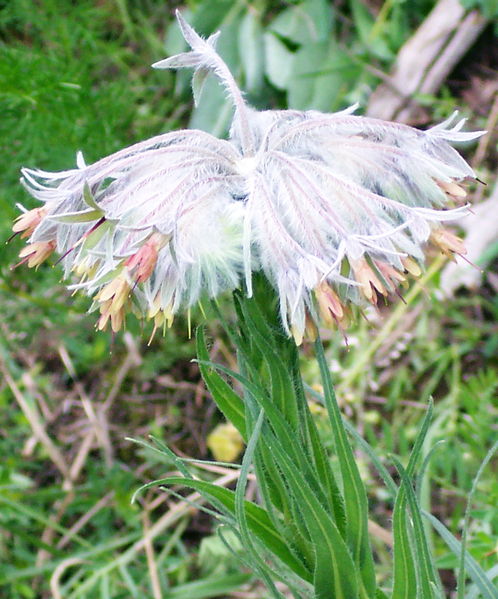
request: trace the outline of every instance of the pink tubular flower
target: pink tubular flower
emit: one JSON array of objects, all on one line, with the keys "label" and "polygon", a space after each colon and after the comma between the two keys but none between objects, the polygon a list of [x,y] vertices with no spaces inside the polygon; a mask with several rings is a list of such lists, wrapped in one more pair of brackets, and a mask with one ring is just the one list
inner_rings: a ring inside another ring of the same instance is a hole
[{"label": "pink tubular flower", "polygon": [[171,324],[175,313],[196,303],[203,293],[211,297],[243,285],[251,296],[253,271],[262,270],[279,294],[282,325],[298,342],[320,316],[328,323],[342,321],[348,303],[377,302],[377,294],[388,295],[410,274],[417,276],[421,272],[425,244],[432,239],[444,252],[464,254],[463,244],[443,228],[443,224],[466,213],[467,205],[449,209],[450,203],[461,204],[467,194],[461,184],[476,178],[471,168],[449,143],[475,139],[484,132],[462,133],[464,119],[454,124],[456,114],[425,132],[400,124],[353,115],[356,106],[334,114],[290,110],[257,112],[247,105],[229,70],[214,48],[219,34],[203,39],[177,14],[180,27],[191,50],[156,63],[155,68],[193,67],[196,90],[209,72],[217,76],[233,103],[234,113],[229,140],[221,140],[201,131],[187,130],[163,134],[120,151],[88,167],[79,155],[76,169],[55,174],[23,168],[23,182],[32,195],[45,203],[39,222],[23,216],[13,227],[29,233],[31,245],[55,242],[67,275],[72,271],[84,277],[78,286],[95,296],[101,312],[98,328],[103,328],[110,319],[113,330],[120,329],[128,305],[154,321],[154,327]]}]

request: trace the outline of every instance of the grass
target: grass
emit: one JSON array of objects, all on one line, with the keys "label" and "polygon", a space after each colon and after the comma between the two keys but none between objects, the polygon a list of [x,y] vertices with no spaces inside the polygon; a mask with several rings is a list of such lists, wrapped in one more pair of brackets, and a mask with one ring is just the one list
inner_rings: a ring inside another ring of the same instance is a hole
[{"label": "grass", "polygon": [[[150,490],[133,506],[130,497],[139,486],[176,470],[158,454],[125,440],[155,435],[180,454],[207,458],[206,435],[220,420],[200,379],[196,365],[189,363],[195,352],[184,319],[148,348],[140,324],[131,320],[125,335],[96,334],[86,298],[70,296],[60,282],[60,271],[44,265],[34,273],[21,268],[11,271],[21,244],[17,240],[3,248],[1,264],[0,393],[0,592],[13,599],[167,597],[183,598],[225,596],[242,586],[247,597],[260,597],[262,593],[213,534],[210,520],[188,504],[170,502],[169,496]],[[184,80],[147,66],[168,54],[176,42],[170,26],[173,4],[154,0],[71,3],[46,0],[41,11],[29,0],[0,3],[0,141],[4,166],[0,195],[0,238],[7,239],[18,201],[34,207],[18,182],[20,165],[54,170],[70,168],[79,149],[90,162],[141,139],[186,124],[191,109]],[[326,355],[333,368],[343,409],[348,418],[385,459],[392,453],[405,463],[430,396],[436,403],[424,451],[442,439],[429,465],[429,481],[423,489],[424,504],[458,534],[474,475],[497,435],[496,366],[498,304],[490,278],[475,295],[464,291],[451,300],[442,300],[437,291],[440,267],[432,268],[422,283],[405,293],[406,304],[383,310],[372,326],[360,318],[347,332],[349,350],[340,342],[340,334],[331,332]],[[231,3],[188,2],[194,23],[204,23],[207,30],[226,25],[228,56],[256,104],[272,106],[304,102],[329,111],[365,97],[378,80],[370,67],[388,69],[402,43],[428,10],[430,2],[392,3],[375,18],[365,2],[339,3],[324,35],[336,34],[337,45],[326,49],[331,74],[304,71],[304,80],[315,93],[302,98],[303,79],[279,79],[278,69],[259,75],[237,44],[240,25],[256,27],[252,57],[258,63],[257,44],[272,30],[286,61],[299,50],[301,65],[316,51],[289,28],[288,10],[297,10],[282,3],[255,2],[251,13],[242,2]],[[488,570],[496,563],[498,484],[492,474],[494,462],[483,472],[472,503],[469,551]],[[389,530],[392,507],[365,463],[363,470],[377,523]],[[438,537],[432,536],[439,562],[452,589],[457,561]],[[431,109],[438,117],[462,101],[449,82]],[[207,113],[194,112],[192,119],[197,126],[223,128],[223,120],[213,119],[216,102]],[[213,355],[230,364],[231,357],[224,338],[213,326]],[[219,465],[201,473],[207,480],[235,480],[237,472]],[[388,544],[375,541],[381,575],[388,579]],[[338,76],[344,83],[331,98],[319,93],[327,78]],[[318,366],[305,355],[302,368],[310,385],[318,381]],[[492,188],[492,150],[478,167]],[[324,437],[328,427],[318,407],[316,417]],[[485,128],[485,116],[473,124]],[[263,17],[251,23],[248,14]]]}]

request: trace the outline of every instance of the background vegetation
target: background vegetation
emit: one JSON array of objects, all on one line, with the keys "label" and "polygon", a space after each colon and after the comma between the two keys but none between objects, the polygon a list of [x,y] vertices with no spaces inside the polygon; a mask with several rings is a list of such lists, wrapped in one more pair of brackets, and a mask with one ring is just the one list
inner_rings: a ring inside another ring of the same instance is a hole
[{"label": "background vegetation", "polygon": [[[0,595],[12,598],[129,598],[262,597],[262,592],[214,534],[210,518],[187,505],[176,505],[170,496],[152,489],[132,506],[129,499],[138,486],[176,469],[161,456],[126,439],[155,435],[182,456],[211,457],[205,438],[221,420],[200,380],[186,320],[179,319],[173,329],[147,346],[149,332],[130,319],[126,333],[115,337],[94,331],[95,315],[85,313],[90,302],[65,290],[57,268],[14,269],[20,244],[17,240],[2,248],[0,302]],[[179,50],[180,39],[171,18],[177,3],[154,0],[60,1],[9,0],[0,3],[0,141],[2,160],[0,239],[8,239],[18,202],[35,207],[18,182],[20,165],[56,170],[73,167],[76,149],[90,162],[141,139],[188,124],[222,134],[228,117],[223,97],[215,86],[207,89],[203,108],[192,111],[188,72],[179,76],[148,68],[151,63]],[[490,265],[479,290],[462,290],[452,299],[443,298],[437,288],[443,263],[439,259],[418,285],[406,291],[405,301],[350,324],[346,344],[338,331],[323,332],[338,394],[347,418],[384,457],[395,453],[404,464],[430,396],[435,398],[435,412],[426,443],[427,449],[443,439],[432,457],[424,504],[458,535],[473,478],[497,434],[498,347],[496,277],[492,272],[496,246],[486,252]],[[186,3],[187,16],[202,34],[221,28],[220,50],[255,105],[333,111],[359,100],[365,107],[372,91],[392,66],[400,48],[433,7],[433,1],[366,0],[294,2],[201,0]],[[420,97],[422,126],[447,115],[457,106],[470,118],[469,128],[493,127],[491,83],[496,76],[496,49],[493,57],[491,23],[449,77],[436,97]],[[491,463],[480,478],[472,508],[469,544],[472,555],[488,570],[498,562],[498,485]],[[391,507],[365,461],[364,474],[378,528],[375,543],[381,576],[388,578]],[[471,147],[466,153],[492,191],[496,166],[493,135],[475,156]],[[455,559],[438,537],[432,539],[449,592],[454,586]],[[213,322],[209,323],[214,358],[234,366],[227,341]],[[302,366],[310,386],[318,381],[318,367],[305,346]],[[202,476],[232,481],[237,471],[214,465]],[[492,20],[493,2],[472,3]],[[316,418],[326,437],[328,422],[317,406]],[[475,200],[488,193],[481,188],[475,191]]]}]

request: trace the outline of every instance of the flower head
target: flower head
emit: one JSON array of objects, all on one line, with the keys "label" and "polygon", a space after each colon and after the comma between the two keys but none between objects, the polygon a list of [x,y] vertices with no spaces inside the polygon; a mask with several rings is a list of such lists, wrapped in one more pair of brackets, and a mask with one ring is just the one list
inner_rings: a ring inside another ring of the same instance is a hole
[{"label": "flower head", "polygon": [[109,321],[114,330],[121,328],[127,306],[154,320],[154,327],[169,325],[177,311],[195,304],[204,292],[211,297],[243,285],[250,296],[252,272],[261,269],[279,293],[281,318],[285,329],[299,340],[320,316],[326,322],[341,322],[348,303],[376,302],[377,296],[390,294],[409,274],[420,275],[425,245],[430,239],[446,253],[465,253],[460,241],[443,229],[443,223],[466,213],[466,205],[448,209],[449,202],[461,203],[467,194],[461,184],[475,178],[473,171],[449,143],[476,139],[482,132],[462,133],[463,119],[455,124],[456,112],[446,121],[424,132],[404,125],[353,115],[356,106],[335,114],[290,110],[257,112],[248,106],[228,69],[214,49],[218,33],[204,41],[178,14],[179,25],[192,50],[153,64],[157,68],[194,67],[194,88],[197,92],[209,72],[218,77],[233,102],[234,112],[229,140],[221,140],[195,129],[163,134],[120,151],[87,167],[79,154],[76,169],[58,173],[23,168],[23,182],[31,194],[45,205],[18,218],[13,230],[27,236],[35,254],[25,249],[23,257],[32,256],[30,265],[36,265],[56,247],[67,274],[72,271],[82,278],[78,286],[95,296],[101,313],[99,329]]}]

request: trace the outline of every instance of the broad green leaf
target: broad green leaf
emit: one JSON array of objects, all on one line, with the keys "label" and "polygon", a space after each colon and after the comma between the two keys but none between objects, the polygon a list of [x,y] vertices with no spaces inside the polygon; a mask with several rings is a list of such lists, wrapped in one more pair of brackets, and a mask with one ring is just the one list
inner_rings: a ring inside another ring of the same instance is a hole
[{"label": "broad green leaf", "polygon": [[293,63],[295,54],[288,49],[285,44],[278,39],[273,33],[267,31],[264,35],[265,67],[265,72],[271,84],[278,89],[282,90],[287,87],[289,79],[293,72]]},{"label": "broad green leaf", "polygon": [[240,25],[238,42],[240,59],[244,74],[244,89],[249,93],[259,93],[263,85],[264,63],[264,48],[262,27],[259,19],[252,10],[248,10],[242,20]]},{"label": "broad green leaf", "polygon": [[285,39],[295,43],[301,45],[322,41],[328,38],[330,34],[332,22],[332,9],[330,4],[324,0],[306,0],[297,5],[289,8],[280,13],[269,25],[269,29]]},{"label": "broad green leaf", "polygon": [[[287,87],[288,91],[288,99],[289,107],[300,110],[306,110],[312,108],[315,89],[318,80],[323,74],[324,65],[329,55],[329,41],[324,41],[305,45],[295,53],[293,65],[293,71]],[[332,92],[333,94],[333,87],[331,87]]]}]

